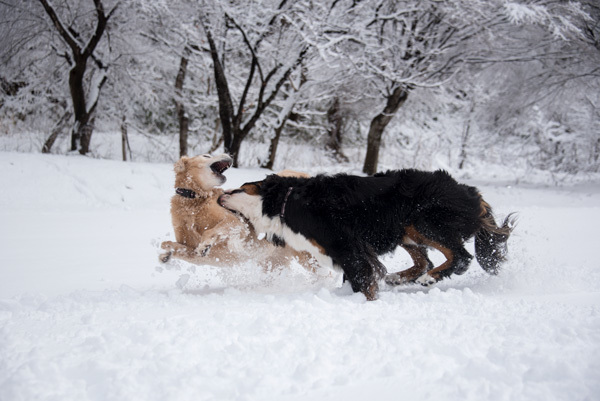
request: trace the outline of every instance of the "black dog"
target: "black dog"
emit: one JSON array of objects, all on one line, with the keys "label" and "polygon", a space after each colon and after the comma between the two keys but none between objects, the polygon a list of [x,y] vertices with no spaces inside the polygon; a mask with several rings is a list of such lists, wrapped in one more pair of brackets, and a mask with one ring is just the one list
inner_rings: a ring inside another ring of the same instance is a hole
[{"label": "black dog", "polygon": [[[378,288],[377,281],[386,274],[386,270],[377,257],[392,251],[399,245],[407,250],[415,265],[405,271],[385,276],[386,282],[393,285],[411,282],[430,285],[453,273],[461,274],[466,271],[472,258],[463,246],[464,241],[475,236],[475,251],[478,262],[489,273],[495,274],[506,253],[506,242],[512,230],[513,220],[509,215],[500,227],[495,223],[490,206],[484,201],[476,188],[457,183],[446,171],[427,172],[409,169],[376,174],[367,178],[342,174],[332,176],[322,175],[310,178],[283,177],[271,175],[261,182],[247,183],[242,188],[224,193],[218,200],[220,205],[245,217],[254,225],[257,232],[265,232],[270,240],[281,245],[286,243],[296,249],[310,251],[321,263],[340,267],[356,292],[360,291],[370,300],[375,299]],[[427,256],[427,247],[432,247],[442,252],[447,260],[435,269]]]}]

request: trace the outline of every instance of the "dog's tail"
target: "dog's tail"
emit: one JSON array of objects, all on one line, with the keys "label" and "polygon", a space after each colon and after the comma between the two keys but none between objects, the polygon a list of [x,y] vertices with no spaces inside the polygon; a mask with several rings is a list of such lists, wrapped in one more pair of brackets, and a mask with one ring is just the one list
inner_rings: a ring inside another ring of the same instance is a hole
[{"label": "dog's tail", "polygon": [[480,230],[475,234],[475,252],[476,258],[481,267],[487,272],[491,274],[497,274],[500,266],[506,259],[507,249],[507,241],[516,224],[516,217],[514,213],[509,214],[504,220],[501,226],[497,225],[493,215],[491,206],[481,198],[481,212],[480,216],[481,226]]}]

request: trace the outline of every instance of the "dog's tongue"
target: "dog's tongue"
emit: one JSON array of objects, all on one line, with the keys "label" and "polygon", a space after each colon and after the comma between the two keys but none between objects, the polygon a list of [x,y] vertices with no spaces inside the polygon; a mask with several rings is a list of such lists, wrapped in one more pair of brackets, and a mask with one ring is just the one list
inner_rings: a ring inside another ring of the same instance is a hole
[{"label": "dog's tongue", "polygon": [[230,167],[232,165],[227,161],[221,161],[213,163],[211,167],[220,174],[222,173]]}]

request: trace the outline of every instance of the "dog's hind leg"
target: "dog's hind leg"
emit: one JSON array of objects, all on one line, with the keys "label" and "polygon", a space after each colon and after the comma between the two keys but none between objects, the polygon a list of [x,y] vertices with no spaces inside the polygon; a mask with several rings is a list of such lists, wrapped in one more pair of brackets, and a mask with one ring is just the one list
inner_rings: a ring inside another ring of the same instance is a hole
[{"label": "dog's hind leg", "polygon": [[436,249],[442,253],[446,259],[442,264],[434,268],[423,274],[414,281],[425,286],[431,285],[444,278],[449,276],[456,271],[460,274],[464,273],[468,267],[473,257],[464,249],[461,242],[454,241],[447,239],[443,239],[435,240],[427,237],[420,232],[413,226],[409,226],[406,230],[407,237],[417,244],[431,247]]},{"label": "dog's hind leg", "polygon": [[427,286],[431,285],[456,272],[460,274],[464,273],[468,268],[473,256],[464,249],[461,245],[452,248],[454,249],[447,248],[440,244],[432,245],[432,246],[437,248],[445,256],[447,260],[439,266],[433,269],[419,277],[416,282],[422,285]]},{"label": "dog's hind leg", "polygon": [[413,266],[410,268],[397,273],[388,274],[385,278],[386,285],[400,285],[413,282],[418,278],[429,270],[433,269],[434,267],[433,263],[429,259],[427,255],[427,249],[425,246],[409,244],[400,244],[409,254],[413,261]]}]

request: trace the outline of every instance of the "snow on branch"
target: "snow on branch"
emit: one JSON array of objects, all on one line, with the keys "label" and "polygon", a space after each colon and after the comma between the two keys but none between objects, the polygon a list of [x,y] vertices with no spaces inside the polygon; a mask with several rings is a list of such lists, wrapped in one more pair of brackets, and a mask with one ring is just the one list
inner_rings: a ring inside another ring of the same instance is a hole
[{"label": "snow on branch", "polygon": [[77,41],[71,33],[64,25],[56,13],[55,8],[50,4],[48,0],[39,0],[53,24],[58,31],[61,37],[62,37],[72,50],[74,54],[79,54],[82,48],[81,44]]},{"label": "snow on branch", "polygon": [[100,94],[101,89],[107,79],[107,73],[106,69],[99,69],[97,74],[95,74],[92,80],[86,104],[86,113],[91,114],[95,108],[98,102]]},{"label": "snow on branch", "polygon": [[587,20],[591,17],[582,9],[580,4],[576,2],[568,2],[564,4],[553,2],[540,1],[526,4],[512,1],[504,4],[504,8],[510,21],[515,24],[519,25],[530,24],[537,24],[546,27],[552,34],[555,38],[559,38],[565,40],[571,35],[582,36],[581,30],[573,20],[575,18],[579,18]]}]

